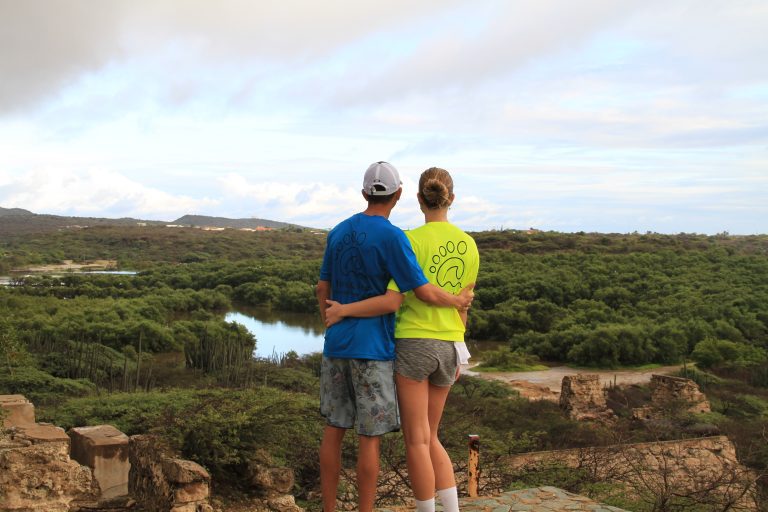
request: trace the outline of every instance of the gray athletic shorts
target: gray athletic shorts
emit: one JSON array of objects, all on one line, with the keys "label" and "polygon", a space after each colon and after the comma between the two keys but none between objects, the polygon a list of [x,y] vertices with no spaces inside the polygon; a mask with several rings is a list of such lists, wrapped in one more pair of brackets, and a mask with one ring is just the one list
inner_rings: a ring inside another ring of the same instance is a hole
[{"label": "gray athletic shorts", "polygon": [[356,430],[359,435],[376,436],[399,430],[400,424],[394,379],[394,361],[387,361],[327,358],[323,356],[321,370],[320,412],[329,425],[341,428],[352,428],[356,423]]},{"label": "gray athletic shorts", "polygon": [[424,338],[401,338],[396,340],[396,355],[395,372],[411,380],[422,381],[427,377],[432,385],[443,387],[450,386],[454,383],[458,364],[456,351],[453,342],[449,341]]}]

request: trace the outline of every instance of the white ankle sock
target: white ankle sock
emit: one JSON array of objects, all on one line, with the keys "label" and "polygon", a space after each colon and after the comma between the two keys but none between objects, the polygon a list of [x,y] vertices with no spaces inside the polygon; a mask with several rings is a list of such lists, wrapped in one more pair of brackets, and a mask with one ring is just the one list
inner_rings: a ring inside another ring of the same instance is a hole
[{"label": "white ankle sock", "polygon": [[435,512],[435,500],[436,499],[432,498],[428,500],[415,500],[416,508],[417,512]]},{"label": "white ankle sock", "polygon": [[441,504],[442,504],[444,512],[459,512],[458,498],[457,493],[457,489],[454,485],[454,487],[438,490],[437,494]]}]

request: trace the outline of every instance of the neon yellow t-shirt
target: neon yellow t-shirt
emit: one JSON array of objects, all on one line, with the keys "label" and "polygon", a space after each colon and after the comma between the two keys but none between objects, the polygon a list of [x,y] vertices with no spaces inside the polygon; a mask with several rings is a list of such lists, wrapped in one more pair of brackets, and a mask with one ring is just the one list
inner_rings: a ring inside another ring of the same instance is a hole
[{"label": "neon yellow t-shirt", "polygon": [[[460,290],[470,283],[476,282],[479,266],[479,254],[474,240],[459,228],[448,222],[430,222],[418,228],[405,232],[411,243],[418,262],[430,282],[451,293],[458,294]],[[417,299],[413,292],[407,292],[403,303],[397,314],[395,333],[395,338],[430,338],[451,341],[464,341],[465,328],[456,309],[433,307]],[[400,291],[392,280],[387,288]]]}]

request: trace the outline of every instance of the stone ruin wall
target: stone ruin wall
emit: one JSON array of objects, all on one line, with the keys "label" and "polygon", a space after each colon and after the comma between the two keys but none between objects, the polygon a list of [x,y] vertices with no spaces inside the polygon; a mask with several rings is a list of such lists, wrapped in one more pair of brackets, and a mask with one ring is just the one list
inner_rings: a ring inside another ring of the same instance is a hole
[{"label": "stone ruin wall", "polygon": [[563,467],[588,471],[596,480],[623,484],[630,489],[641,489],[648,491],[665,488],[676,488],[682,493],[706,492],[720,495],[723,501],[734,500],[735,509],[756,510],[751,492],[754,488],[754,473],[738,462],[734,445],[725,435],[704,438],[619,445],[527,453],[505,457],[501,463],[511,471],[519,473],[542,470],[548,467]]},{"label": "stone ruin wall", "polygon": [[642,420],[657,419],[663,417],[666,412],[673,409],[677,410],[682,407],[684,411],[693,414],[706,413],[711,411],[710,403],[694,381],[685,378],[654,374],[651,378],[650,386],[651,390],[651,404],[646,406],[633,409],[633,417]]},{"label": "stone ruin wall", "polygon": [[605,395],[598,374],[578,374],[563,377],[562,381],[560,399],[560,407],[573,419],[578,421],[587,420],[608,420],[614,417],[613,413],[607,406]]},{"label": "stone ruin wall", "polygon": [[[49,424],[35,422],[34,405],[21,395],[1,395],[0,402],[4,415],[0,438],[0,511],[28,512],[123,511],[168,512],[208,512],[213,510],[208,504],[210,475],[194,462],[169,458],[165,452],[149,448],[153,436],[134,436],[130,438],[110,425],[74,428],[67,434],[62,428]],[[151,479],[142,477],[149,473],[153,474]]]},{"label": "stone ruin wall", "polygon": [[35,422],[34,405],[21,395],[1,395],[0,400],[0,410],[3,414],[3,423],[0,427],[0,510],[62,512],[69,512],[71,503],[92,498],[99,492],[89,469],[70,459],[70,440],[64,430],[53,425]]},{"label": "stone ruin wall", "polygon": [[652,398],[652,403],[659,405],[673,404],[683,402],[690,404],[689,411],[695,413],[703,413],[710,412],[711,408],[709,402],[704,394],[700,391],[698,386],[694,381],[684,378],[665,375],[653,375],[651,379]]},{"label": "stone ruin wall", "polygon": [[210,491],[210,476],[204,468],[192,461],[175,458],[172,453],[156,436],[146,435],[137,435],[130,438],[128,450],[131,468],[127,487],[131,497],[142,505],[142,509],[150,511],[187,512],[212,512],[213,508],[208,503]]},{"label": "stone ruin wall", "polygon": [[[665,375],[653,374],[650,382],[651,404],[633,409],[633,417],[641,420],[658,419],[670,410],[682,410],[694,414],[710,412],[711,410],[709,402],[696,383],[689,379]],[[578,374],[563,377],[560,398],[560,407],[573,419],[579,421],[611,420],[615,416],[607,406],[604,389],[597,374]]]},{"label": "stone ruin wall", "polygon": [[[0,395],[0,410],[3,414],[3,424],[0,430],[0,512],[214,512],[209,502],[211,479],[207,471],[195,462],[178,458],[158,436],[140,435],[129,437],[112,426],[104,425],[72,428],[69,433],[53,425],[35,422],[34,405],[21,395]],[[248,479],[259,497],[253,501],[254,511],[303,512],[290,494],[294,485],[293,471],[288,468],[275,467],[269,454],[261,453],[248,467]]]}]

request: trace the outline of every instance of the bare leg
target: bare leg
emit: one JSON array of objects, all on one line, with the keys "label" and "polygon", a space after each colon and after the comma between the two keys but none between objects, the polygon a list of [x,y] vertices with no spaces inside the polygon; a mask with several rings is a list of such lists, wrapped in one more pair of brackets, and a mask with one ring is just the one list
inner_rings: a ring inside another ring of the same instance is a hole
[{"label": "bare leg", "polygon": [[359,512],[372,512],[376,494],[379,469],[380,445],[380,436],[369,436],[359,435],[359,440],[357,470]]},{"label": "bare leg", "polygon": [[414,497],[420,501],[428,500],[434,497],[435,489],[435,477],[432,465],[430,450],[430,428],[428,414],[428,384],[426,380],[419,382],[396,373],[396,380],[398,399],[400,409],[403,433],[405,437],[407,465]]},{"label": "bare leg", "polygon": [[438,430],[445,403],[450,390],[450,386],[441,387],[430,384],[428,388],[428,417],[430,433],[429,451],[434,475],[436,488],[439,490],[457,486],[456,485],[452,463],[446,451],[438,439]]},{"label": "bare leg", "polygon": [[326,425],[324,429],[320,450],[320,470],[321,488],[323,507],[323,512],[333,512],[336,508],[336,500],[341,467],[341,446],[346,429]]}]

